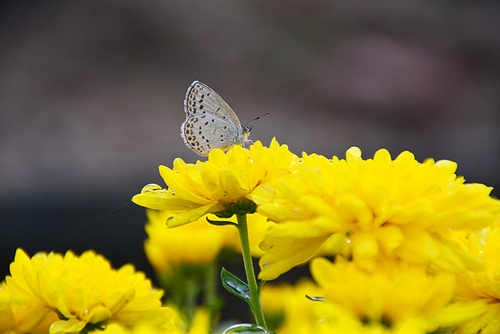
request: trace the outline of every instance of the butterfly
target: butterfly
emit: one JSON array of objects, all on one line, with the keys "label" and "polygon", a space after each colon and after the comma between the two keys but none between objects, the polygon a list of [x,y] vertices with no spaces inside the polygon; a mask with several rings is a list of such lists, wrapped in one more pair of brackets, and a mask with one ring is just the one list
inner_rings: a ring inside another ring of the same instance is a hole
[{"label": "butterfly", "polygon": [[[216,148],[226,150],[236,145],[244,145],[252,142],[248,138],[252,127],[247,125],[242,126],[237,116],[228,104],[212,89],[199,81],[194,81],[188,88],[184,102],[184,110],[186,114],[186,120],[182,123],[181,130],[181,135],[186,145],[199,155],[204,156],[208,155],[209,151]],[[252,121],[256,120],[269,114],[258,117]]]}]

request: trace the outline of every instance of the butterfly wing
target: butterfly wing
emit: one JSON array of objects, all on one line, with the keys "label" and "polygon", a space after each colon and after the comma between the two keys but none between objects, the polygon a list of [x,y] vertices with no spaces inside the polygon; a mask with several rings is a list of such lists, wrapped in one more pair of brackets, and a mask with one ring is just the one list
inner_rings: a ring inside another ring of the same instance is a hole
[{"label": "butterfly wing", "polygon": [[195,115],[206,114],[214,115],[235,125],[235,127],[241,130],[241,125],[239,119],[231,108],[215,91],[205,84],[195,80],[188,88],[184,102],[184,109],[187,117]]},{"label": "butterfly wing", "polygon": [[209,151],[215,148],[226,150],[235,145],[243,144],[242,143],[248,134],[243,135],[234,125],[214,115],[203,114],[189,116],[181,126],[181,134],[187,146],[193,150],[198,154],[203,156],[208,155]]},{"label": "butterfly wing", "polygon": [[236,115],[225,101],[214,91],[206,85],[198,81],[194,81],[188,89],[184,103],[184,107],[186,115],[186,119],[181,127],[181,135],[186,145],[200,155],[208,155],[209,151],[215,148],[226,150],[233,146],[242,144],[246,139],[248,135],[248,131],[243,131],[242,127]]}]

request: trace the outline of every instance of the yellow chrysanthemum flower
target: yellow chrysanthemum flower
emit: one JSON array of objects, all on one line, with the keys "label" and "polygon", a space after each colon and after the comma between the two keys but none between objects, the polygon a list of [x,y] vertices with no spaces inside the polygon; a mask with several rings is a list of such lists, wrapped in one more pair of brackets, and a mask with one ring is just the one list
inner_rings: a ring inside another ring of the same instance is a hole
[{"label": "yellow chrysanthemum flower", "polygon": [[[155,271],[161,275],[170,275],[174,266],[187,264],[196,265],[205,265],[211,263],[219,254],[223,248],[233,249],[237,252],[241,252],[241,246],[239,242],[238,230],[232,226],[216,226],[208,224],[204,217],[181,228],[170,228],[164,223],[173,214],[167,211],[147,210],[148,222],[145,227],[148,237],[144,244],[146,254]],[[253,256],[258,257],[265,254],[258,246],[273,223],[267,221],[267,218],[259,214],[253,214],[248,217],[250,246]],[[231,217],[226,220],[236,223],[236,217]],[[210,219],[217,220],[216,216],[208,215]]]},{"label": "yellow chrysanthemum flower", "polygon": [[159,327],[155,327],[145,324],[138,324],[137,326],[129,327],[124,326],[118,323],[114,322],[110,324],[103,330],[96,330],[89,333],[96,334],[168,334],[175,334],[179,333],[174,324],[172,320],[171,322],[163,326]]},{"label": "yellow chrysanthemum flower", "polygon": [[208,224],[205,219],[200,219],[180,228],[169,228],[164,222],[173,215],[167,211],[147,210],[148,222],[145,227],[148,237],[144,245],[146,254],[149,260],[156,272],[162,275],[171,275],[176,266],[183,265],[206,265],[214,261],[226,244],[227,240],[227,234],[233,231],[237,234],[237,230],[231,226],[216,226]]},{"label": "yellow chrysanthemum flower", "polygon": [[86,328],[99,328],[111,322],[115,321],[127,326],[133,326],[141,323],[153,326],[159,327],[170,321],[172,310],[161,306],[162,291],[153,289],[149,280],[140,272],[136,272],[132,265],[126,265],[115,271],[106,259],[92,251],[85,252],[79,257],[69,251],[63,256],[57,253],[38,253],[30,259],[23,250],[17,249],[14,262],[10,264],[10,274],[2,285],[5,290],[18,305],[27,305],[38,311],[29,316],[41,320],[48,311],[53,311],[60,319],[52,323],[49,330],[51,334],[59,333],[78,332]]},{"label": "yellow chrysanthemum flower", "polygon": [[339,256],[335,264],[323,258],[314,258],[311,263],[311,270],[314,278],[324,292],[325,304],[321,314],[324,319],[321,323],[319,333],[418,333],[422,334],[432,332],[439,327],[447,327],[455,325],[471,316],[464,311],[463,306],[450,305],[455,286],[455,275],[448,273],[433,275],[428,273],[427,266],[389,260],[379,262],[377,270],[373,272],[366,271],[353,262],[348,262]]},{"label": "yellow chrysanthemum flower", "polygon": [[316,310],[322,303],[308,299],[307,296],[319,297],[322,296],[322,291],[310,279],[301,279],[294,285],[286,283],[282,283],[278,285],[267,284],[263,286],[261,296],[262,303],[269,331],[280,333],[284,333],[297,334],[301,333],[306,334],[313,333],[317,323],[320,319],[316,314]]},{"label": "yellow chrysanthemum flower", "polygon": [[377,260],[384,257],[397,258],[416,263],[427,263],[444,270],[455,272],[467,269],[477,270],[484,269],[481,257],[473,257],[449,236],[450,231],[464,231],[475,232],[500,220],[500,201],[489,197],[491,189],[481,184],[464,184],[464,179],[455,175],[456,163],[449,161],[434,161],[430,159],[422,163],[417,162],[411,152],[402,152],[394,161],[387,150],[378,150],[373,159],[363,160],[359,148],[353,147],[347,151],[345,161],[335,157],[330,160],[317,155],[304,156],[302,162],[293,173],[259,188],[250,197],[258,206],[258,211],[279,224],[266,237],[260,247],[268,253],[262,257],[260,278],[267,280],[273,279],[297,265],[310,259],[325,241],[329,241],[328,249],[335,253],[345,254],[367,268],[374,268]]},{"label": "yellow chrysanthemum flower", "polygon": [[180,313],[173,308],[174,312],[173,320],[176,326],[176,330],[171,334],[207,334],[211,333],[210,327],[210,314],[205,307],[198,307],[195,313],[194,318],[189,326],[184,322]]},{"label": "yellow chrysanthemum flower", "polygon": [[167,324],[160,327],[153,326],[146,324],[140,324],[131,327],[127,327],[116,322],[110,323],[105,329],[101,330],[96,330],[89,333],[96,334],[175,334],[179,333],[174,324],[172,320],[171,322]]},{"label": "yellow chrysanthemum flower", "polygon": [[20,334],[24,333],[37,334],[48,333],[50,325],[55,321],[59,320],[56,314],[52,312],[48,309],[42,306],[28,302],[23,303],[21,300],[12,298],[8,292],[4,288],[0,286],[0,333],[11,334]]},{"label": "yellow chrysanthemum flower", "polygon": [[478,308],[481,314],[461,326],[458,332],[464,334],[472,334],[479,333],[483,334],[496,333],[500,333],[500,228],[497,223],[496,225],[484,230],[477,234],[469,236],[467,244],[469,250],[474,254],[482,256],[489,266],[487,270],[482,272],[475,272],[467,271],[457,276],[457,288],[455,294],[455,298],[468,304],[472,307]]},{"label": "yellow chrysanthemum flower", "polygon": [[209,213],[225,211],[228,204],[243,200],[249,196],[255,188],[288,173],[291,166],[298,162],[298,157],[291,153],[286,145],[280,145],[274,138],[269,148],[263,147],[259,140],[248,149],[238,146],[234,146],[225,153],[219,149],[210,150],[208,161],[204,162],[199,161],[195,164],[188,164],[178,157],[174,162],[173,169],[163,166],[159,167],[160,173],[169,189],[163,189],[156,185],[147,185],[141,193],[133,197],[132,201],[137,204],[152,209],[169,211],[177,214],[168,221],[168,226],[173,227],[192,222]]}]

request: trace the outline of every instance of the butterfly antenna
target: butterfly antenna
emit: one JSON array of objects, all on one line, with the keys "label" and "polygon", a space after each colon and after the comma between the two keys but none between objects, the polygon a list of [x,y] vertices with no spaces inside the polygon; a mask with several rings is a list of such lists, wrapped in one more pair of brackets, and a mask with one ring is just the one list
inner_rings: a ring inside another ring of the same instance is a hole
[{"label": "butterfly antenna", "polygon": [[244,127],[247,127],[250,123],[260,119],[271,114],[270,112],[267,113],[261,116],[255,118],[246,123]]}]

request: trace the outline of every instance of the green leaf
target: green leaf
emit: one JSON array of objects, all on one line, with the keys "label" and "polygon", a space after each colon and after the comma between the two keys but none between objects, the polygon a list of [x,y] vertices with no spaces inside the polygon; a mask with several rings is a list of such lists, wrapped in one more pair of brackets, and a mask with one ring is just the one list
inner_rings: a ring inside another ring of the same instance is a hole
[{"label": "green leaf", "polygon": [[221,278],[223,286],[230,292],[239,297],[245,300],[250,306],[253,309],[251,301],[251,296],[249,288],[247,284],[237,277],[223,268],[222,267],[221,274]]},{"label": "green leaf", "polygon": [[237,226],[237,224],[233,222],[227,221],[218,221],[212,220],[207,217],[206,219],[209,223],[213,225],[220,226],[230,225]]},{"label": "green leaf", "polygon": [[258,284],[258,294],[260,297],[262,288],[266,282],[265,280],[261,280]]}]

